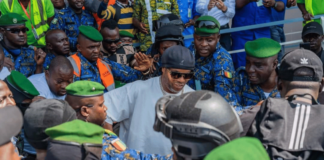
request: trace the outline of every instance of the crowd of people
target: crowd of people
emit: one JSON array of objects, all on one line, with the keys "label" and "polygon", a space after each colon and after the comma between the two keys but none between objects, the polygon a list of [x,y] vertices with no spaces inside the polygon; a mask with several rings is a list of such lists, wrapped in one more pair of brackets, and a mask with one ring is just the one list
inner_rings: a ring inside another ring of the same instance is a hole
[{"label": "crowd of people", "polygon": [[[324,32],[320,19],[314,19],[314,16],[324,14],[324,1],[318,0],[142,0],[0,0],[0,160],[83,160],[154,159],[169,160],[173,159],[240,160],[324,160],[324,127],[320,120],[324,113],[324,79],[323,75],[324,61],[324,51],[322,45],[324,38]],[[286,8],[297,5],[304,19],[300,48],[287,53],[280,43],[285,41],[285,34],[282,25],[254,29],[222,34],[222,30],[232,28],[284,20]],[[242,53],[229,54],[230,50],[245,49]]]}]

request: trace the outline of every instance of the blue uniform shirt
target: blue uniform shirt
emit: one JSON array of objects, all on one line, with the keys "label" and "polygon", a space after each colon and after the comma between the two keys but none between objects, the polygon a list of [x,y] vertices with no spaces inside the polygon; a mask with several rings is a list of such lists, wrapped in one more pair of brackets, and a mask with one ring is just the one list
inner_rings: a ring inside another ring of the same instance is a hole
[{"label": "blue uniform shirt", "polygon": [[[250,2],[242,8],[240,9],[236,9],[236,13],[232,21],[232,28],[245,26],[258,24],[267,23],[271,21],[271,9],[269,8],[264,7],[263,5],[258,7],[256,2]],[[244,49],[244,46],[247,41],[252,41],[259,38],[271,38],[270,29],[269,27],[264,27],[266,28],[262,28],[247,30],[236,32],[231,33],[232,39],[232,50],[235,50]],[[246,53],[244,52],[239,52],[241,53],[231,54],[235,68],[238,68],[242,66],[245,66],[245,61]]]},{"label": "blue uniform shirt", "polygon": [[[120,64],[112,61],[107,58],[102,60],[107,63],[110,67],[115,80],[118,80],[125,83],[132,82],[134,81],[142,78],[142,73],[139,71],[133,69],[125,65]],[[83,80],[96,81],[94,82],[102,83],[100,76],[99,70],[98,70],[96,62],[89,62],[82,54],[78,52],[77,54],[81,61],[81,72],[80,77],[74,77],[74,81]]]},{"label": "blue uniform shirt", "polygon": [[[195,16],[199,16],[201,15],[197,12],[196,11],[196,6],[197,0],[177,0],[177,1],[179,8],[180,17],[182,21],[184,24],[188,23],[190,19],[194,19]],[[194,31],[194,26],[189,26],[191,27],[185,28],[185,29],[182,34],[183,34],[183,36],[189,35],[193,35]],[[189,38],[191,39],[185,39],[184,42],[186,47],[188,47],[190,46],[192,41],[193,41],[193,38]]]},{"label": "blue uniform shirt", "polygon": [[[234,76],[235,72],[231,57],[229,53],[225,49],[221,47],[218,42],[215,52],[208,57],[200,57],[196,54],[196,60],[194,72],[194,79],[191,79],[188,83],[189,86],[194,89],[197,89],[196,86],[195,80],[199,80],[201,84],[201,89],[215,91],[221,95],[234,107],[238,105],[235,92],[233,91],[234,85]],[[194,46],[190,46],[191,51],[194,52],[193,47]]]},{"label": "blue uniform shirt", "polygon": [[74,11],[69,7],[65,8],[67,9],[63,9],[58,12],[55,16],[51,23],[50,28],[51,29],[60,29],[64,31],[68,37],[69,38],[70,48],[72,52],[76,51],[77,38],[79,34],[79,32],[78,27],[82,25],[91,26],[97,28],[97,24],[94,18],[91,13],[85,10],[82,10],[81,17],[81,19],[79,19],[78,15],[74,13]]},{"label": "blue uniform shirt", "polygon": [[[266,99],[267,98],[265,95],[263,90],[257,85],[255,85],[251,84],[247,74],[245,70],[245,67],[241,67],[237,70],[235,78],[235,85],[234,89],[237,96],[237,100],[240,105],[235,108],[238,112],[242,111],[242,110],[250,107],[251,106],[255,105],[259,102]],[[280,94],[276,87],[275,89],[270,92],[269,97],[275,98],[280,98]]]},{"label": "blue uniform shirt", "polygon": [[20,72],[27,77],[28,77],[35,73],[36,69],[36,62],[34,59],[34,50],[29,48],[21,48],[20,50],[20,54],[17,56],[13,56],[10,51],[4,48],[3,49],[4,53],[5,57],[6,57],[10,58],[15,65],[15,70]]},{"label": "blue uniform shirt", "polygon": [[102,151],[101,160],[172,160],[173,156],[174,155],[163,155],[163,156],[156,154],[147,154],[131,149],[127,149],[123,151],[121,151],[115,148],[114,144],[113,146],[113,141],[119,139],[115,134],[110,132],[110,133],[107,134],[107,130],[103,137],[103,146]]},{"label": "blue uniform shirt", "polygon": [[[272,23],[274,21],[280,21],[285,19],[285,14],[287,2],[287,0],[277,0],[275,1],[280,1],[284,3],[284,7],[285,6],[283,11],[279,12],[277,11],[273,8],[271,8],[271,19]],[[279,25],[277,26],[283,27],[283,24]]]}]

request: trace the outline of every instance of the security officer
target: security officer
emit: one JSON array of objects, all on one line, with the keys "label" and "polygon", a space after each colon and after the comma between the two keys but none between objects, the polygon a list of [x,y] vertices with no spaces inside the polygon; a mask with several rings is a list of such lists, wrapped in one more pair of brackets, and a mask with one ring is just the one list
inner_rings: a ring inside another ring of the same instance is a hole
[{"label": "security officer", "polygon": [[158,100],[155,107],[156,115],[154,126],[154,130],[163,133],[166,137],[170,139],[173,147],[173,151],[176,157],[175,159],[195,159],[202,160],[211,150],[237,138],[239,138],[240,134],[243,130],[240,120],[238,116],[233,109],[220,94],[209,91],[198,91],[194,92],[189,92],[179,96],[164,96]]},{"label": "security officer", "polygon": [[42,49],[37,49],[33,46],[25,47],[26,45],[27,37],[26,33],[29,29],[25,27],[25,23],[27,20],[20,15],[15,13],[10,13],[3,15],[0,19],[0,26],[1,32],[3,36],[3,40],[0,43],[3,48],[5,56],[5,66],[11,70],[15,69],[23,74],[27,77],[35,73],[41,73],[43,70],[43,65],[46,54]]},{"label": "security officer", "polygon": [[[66,87],[67,93],[66,100],[77,113],[78,119],[107,128],[103,124],[105,123],[107,107],[103,104],[104,100],[103,94],[104,94],[105,87],[100,84],[96,82],[86,81],[78,81],[73,83]],[[171,154],[166,156],[161,156],[153,154],[146,154],[140,153],[140,155],[137,151],[130,149],[126,149],[126,145],[120,140],[117,135],[110,130],[106,129],[102,139],[103,149],[101,160],[120,159],[125,159],[125,157],[136,159],[150,159],[155,157],[159,159],[164,160],[172,158]]]},{"label": "security officer", "polygon": [[231,57],[229,53],[220,45],[219,41],[220,35],[219,36],[220,27],[219,22],[214,18],[210,16],[202,16],[196,20],[195,27],[194,42],[189,49],[194,53],[196,57],[195,70],[194,78],[189,81],[188,84],[191,88],[198,90],[209,90],[214,91],[218,93],[224,97],[233,107],[238,105],[235,92],[232,89],[234,86],[233,76],[235,72]]},{"label": "security officer", "polygon": [[[142,74],[141,72],[132,69],[126,66],[111,61],[110,60],[108,64],[99,58],[100,47],[100,43],[103,39],[99,31],[92,27],[88,26],[80,26],[79,30],[81,34],[78,37],[78,42],[77,47],[79,52],[69,57],[68,57],[74,69],[74,81],[83,80],[88,80],[97,82],[103,84],[108,91],[115,89],[114,79],[119,80],[123,82],[131,82],[141,78]],[[149,68],[151,64],[149,60],[146,60],[145,63],[135,69],[145,71],[145,73],[149,72]],[[148,58],[144,55],[138,54],[134,56],[139,58],[140,60]]]},{"label": "security officer", "polygon": [[262,100],[264,100],[269,97],[280,97],[280,94],[277,89],[277,67],[278,63],[277,56],[281,49],[280,43],[268,38],[261,38],[256,40],[247,42],[245,45],[246,57],[246,66],[238,68],[235,77],[235,92],[237,95],[238,102],[241,106],[237,106],[236,111],[240,111],[249,107],[255,105]]},{"label": "security officer", "polygon": [[175,25],[173,24],[166,24],[168,25],[164,25],[157,30],[155,38],[155,43],[147,50],[146,54],[147,54],[153,58],[153,65],[151,69],[150,77],[154,77],[162,75],[161,66],[161,58],[160,58],[166,49],[173,46],[178,45],[184,46],[183,37],[181,33],[181,29]]},{"label": "security officer", "polygon": [[68,0],[69,4],[69,5],[66,9],[62,9],[58,14],[56,14],[50,25],[50,29],[60,29],[64,31],[68,37],[69,39],[70,44],[70,48],[72,52],[76,52],[77,50],[77,46],[76,48],[77,42],[77,38],[79,34],[78,27],[82,25],[89,26],[91,26],[97,28],[97,24],[92,14],[86,10],[81,9],[84,5],[84,0],[76,1],[72,0]]},{"label": "security officer", "polygon": [[56,56],[60,55],[66,57],[68,57],[71,53],[70,51],[69,40],[67,36],[64,31],[58,29],[54,29],[47,32],[45,37],[46,41],[46,45],[47,53],[43,67],[44,70],[48,69],[49,66],[51,62]]},{"label": "security officer", "polygon": [[[22,113],[24,115],[25,111],[29,106],[32,101],[35,97],[39,95],[39,93],[32,83],[21,73],[17,71],[12,71],[10,75],[4,80],[12,93],[14,99],[16,103],[16,104]],[[25,158],[35,158],[36,156],[36,152],[34,148],[30,146],[30,145],[24,137],[23,130],[22,131],[20,137],[21,137],[23,141],[18,142],[23,142],[23,143],[16,146],[24,146],[21,148],[19,148],[19,153],[24,154]]]},{"label": "security officer", "polygon": [[254,106],[244,111],[240,117],[244,130],[243,136],[250,136],[258,138],[266,149],[271,159],[305,159],[319,160],[324,158],[324,145],[322,141],[324,137],[323,123],[317,120],[324,116],[324,106],[317,102],[318,96],[322,89],[324,83],[323,74],[323,65],[319,57],[312,52],[304,49],[297,49],[285,54],[281,62],[278,73],[278,89],[282,98],[268,98],[259,106]]}]

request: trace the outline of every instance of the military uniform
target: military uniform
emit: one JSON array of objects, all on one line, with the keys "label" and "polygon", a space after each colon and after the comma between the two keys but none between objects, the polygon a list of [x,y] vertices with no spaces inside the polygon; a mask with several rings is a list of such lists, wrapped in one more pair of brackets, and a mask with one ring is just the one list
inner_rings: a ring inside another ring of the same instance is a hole
[{"label": "military uniform", "polygon": [[[236,107],[238,105],[235,92],[232,90],[234,86],[233,80],[233,76],[235,72],[231,57],[229,53],[218,43],[215,52],[208,57],[199,57],[196,54],[196,60],[194,72],[194,79],[191,79],[188,83],[189,86],[194,89],[199,89],[197,85],[201,84],[201,89],[214,91],[218,93],[224,97],[231,105]],[[189,47],[194,54],[195,51],[191,49],[195,48],[193,46]]]},{"label": "military uniform", "polygon": [[[33,48],[27,48],[23,47],[10,50],[6,48],[4,41],[1,41],[0,44],[2,46],[4,53],[5,57],[7,57],[11,59],[11,60],[15,65],[15,70],[19,71],[20,72],[27,77],[33,74],[36,70],[36,61],[34,60],[34,56],[35,52],[34,52]],[[17,25],[24,25],[27,20],[20,15],[15,13],[8,13],[0,18],[0,27],[14,26]]]},{"label": "military uniform", "polygon": [[15,65],[15,70],[19,71],[20,72],[27,77],[28,77],[34,74],[36,70],[36,62],[34,59],[34,55],[35,53],[33,49],[28,48],[24,48],[24,47],[20,49],[20,54],[16,56],[11,52],[3,47],[5,57],[7,57],[11,59],[11,60]]},{"label": "military uniform", "polygon": [[[240,67],[236,72],[234,85],[235,84],[234,90],[237,95],[237,99],[240,106],[237,106],[236,109],[237,111],[245,109],[257,104],[259,102],[266,99],[267,98],[262,89],[262,88],[257,85],[255,85],[251,84],[247,74],[245,70],[245,67]],[[280,94],[276,87],[275,89],[274,89],[270,92],[269,97],[276,98],[280,98]]]},{"label": "military uniform", "polygon": [[[102,137],[101,138],[102,145],[101,160],[107,160],[130,159],[141,159],[146,160],[151,159],[170,160],[172,159],[172,155],[161,156],[156,154],[145,154],[141,152],[135,150],[129,149],[126,146],[119,138],[116,134],[109,130],[105,130],[102,128],[100,129],[105,131],[104,132]],[[105,87],[98,83],[89,81],[79,81],[71,84],[66,87],[67,93],[70,96],[76,96],[80,97],[84,96],[86,98],[92,96],[103,96],[104,91]],[[81,124],[83,125],[81,122],[76,122]]]},{"label": "military uniform", "polygon": [[[267,95],[260,86],[256,84],[252,84],[249,79],[248,73],[245,71],[245,67],[240,67],[236,72],[234,81],[235,86],[234,88],[236,95],[237,93],[237,98],[239,105],[235,108],[238,113],[241,114],[243,110],[255,105],[259,102],[268,98],[269,97],[275,98],[280,98],[280,94],[276,87]],[[245,45],[245,49],[247,56],[259,59],[263,59],[275,56],[280,52],[281,48],[280,44],[272,39],[266,38],[261,38],[256,40],[247,42]],[[254,62],[250,62],[251,64]]]},{"label": "military uniform", "polygon": [[81,19],[79,19],[78,15],[69,7],[65,8],[67,9],[62,9],[59,13],[55,15],[55,17],[52,21],[50,27],[50,29],[60,29],[64,31],[68,37],[69,38],[70,48],[72,52],[76,51],[77,50],[76,46],[77,42],[77,38],[79,34],[79,32],[78,27],[82,25],[91,26],[97,28],[97,23],[96,23],[94,18],[91,13],[83,9],[81,15]]}]

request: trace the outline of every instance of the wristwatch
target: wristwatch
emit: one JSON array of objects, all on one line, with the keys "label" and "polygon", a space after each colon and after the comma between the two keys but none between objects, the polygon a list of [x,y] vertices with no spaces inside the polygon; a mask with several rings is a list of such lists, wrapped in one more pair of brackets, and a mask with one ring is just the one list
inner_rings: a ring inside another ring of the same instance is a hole
[{"label": "wristwatch", "polygon": [[275,8],[277,7],[277,1],[276,1],[274,6],[272,7]]}]

